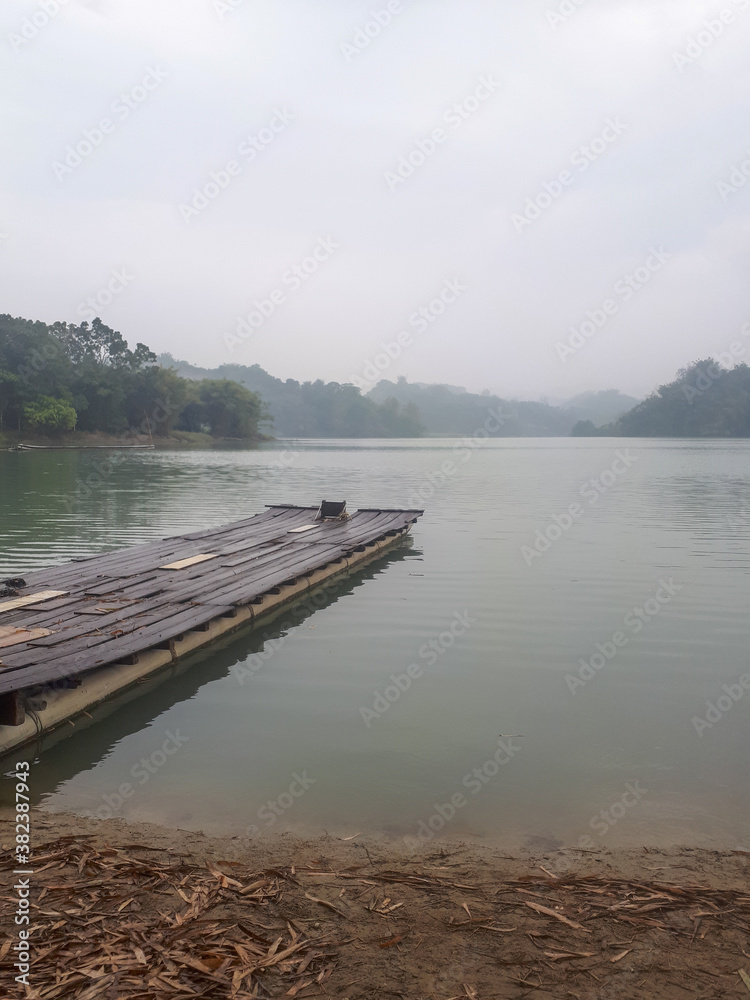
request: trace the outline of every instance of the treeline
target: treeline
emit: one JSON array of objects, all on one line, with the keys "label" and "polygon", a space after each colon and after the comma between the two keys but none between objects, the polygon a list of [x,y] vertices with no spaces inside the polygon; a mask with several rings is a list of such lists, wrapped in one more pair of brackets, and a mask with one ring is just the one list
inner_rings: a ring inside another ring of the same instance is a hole
[{"label": "treeline", "polygon": [[598,429],[589,421],[580,421],[573,429],[574,436],[691,437],[750,437],[750,368],[743,362],[731,368],[723,368],[710,356],[678,371],[676,379],[659,387],[654,393],[615,421]]},{"label": "treeline", "polygon": [[446,385],[410,383],[402,376],[395,382],[381,380],[367,395],[375,401],[392,398],[405,406],[411,406],[417,409],[428,433],[435,435],[473,435],[483,427],[489,415],[493,415],[491,436],[568,436],[578,414],[544,403],[506,400],[494,395],[470,393],[461,388]]},{"label": "treeline", "polygon": [[268,420],[260,397],[231,380],[193,382],[156,364],[156,355],[141,342],[132,351],[121,335],[97,319],[77,325],[58,322],[50,325],[0,314],[0,430],[32,435],[57,436],[73,430],[119,436],[136,433],[168,436],[175,431],[198,431],[214,436],[254,440],[263,436],[261,426]]},{"label": "treeline", "polygon": [[158,363],[190,379],[226,379],[234,381],[262,397],[271,417],[274,433],[284,437],[419,437],[426,431],[417,406],[409,400],[403,403],[387,393],[376,399],[362,395],[355,385],[318,381],[301,383],[292,379],[282,380],[269,374],[257,364],[250,366],[226,364],[214,369],[204,369],[176,359],[167,353],[159,355]]},{"label": "treeline", "polygon": [[598,425],[620,415],[638,401],[615,390],[586,393],[559,407],[538,402],[509,401],[488,393],[476,394],[459,387],[411,383],[401,376],[395,382],[383,379],[364,396],[354,385],[337,383],[284,381],[269,374],[257,364],[250,366],[227,364],[215,369],[200,368],[165,353],[158,356],[159,363],[190,379],[220,378],[234,380],[262,396],[272,418],[275,434],[286,437],[415,437],[423,434],[454,436],[476,434],[489,419],[492,436],[568,436],[577,420],[589,417]]}]

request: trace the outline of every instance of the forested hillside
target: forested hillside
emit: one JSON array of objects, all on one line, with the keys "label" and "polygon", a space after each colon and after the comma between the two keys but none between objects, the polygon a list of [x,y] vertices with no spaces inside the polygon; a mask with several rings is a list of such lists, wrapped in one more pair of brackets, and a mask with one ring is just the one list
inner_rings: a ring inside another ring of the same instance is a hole
[{"label": "forested hillside", "polygon": [[354,386],[319,380],[301,383],[292,379],[282,380],[270,375],[258,365],[247,366],[226,364],[212,370],[200,368],[174,358],[169,354],[161,354],[158,359],[159,364],[172,368],[182,376],[189,379],[216,378],[232,380],[261,395],[272,417],[274,434],[285,437],[419,437],[424,431],[419,412],[414,405],[401,405],[387,394],[378,400],[362,396],[359,389]]},{"label": "forested hillside", "polygon": [[369,392],[368,397],[376,401],[393,398],[403,405],[411,405],[417,409],[428,433],[435,435],[472,435],[484,426],[490,412],[501,415],[495,419],[500,429],[490,431],[491,436],[567,436],[579,415],[542,403],[505,400],[490,394],[475,394],[452,386],[411,383],[401,376],[396,382],[382,380]]},{"label": "forested hillside", "polygon": [[140,342],[132,351],[119,332],[112,330],[97,319],[77,325],[58,322],[51,325],[0,314],[0,430],[28,435],[58,436],[75,430],[115,435],[139,433],[166,436],[176,430],[197,431],[217,436],[254,440],[260,437],[264,414],[261,398],[232,381],[189,381],[156,364],[156,355]]},{"label": "forested hillside", "polygon": [[577,436],[597,435],[647,437],[750,437],[750,368],[743,362],[732,368],[723,368],[712,358],[706,358],[678,371],[676,379],[659,387],[653,394],[625,414],[618,420],[597,430],[589,423],[577,424],[573,432]]},{"label": "forested hillside", "polygon": [[750,368],[743,363],[727,370],[708,358],[679,371],[676,379],[604,426],[596,426],[603,417],[617,413],[633,399],[612,390],[582,394],[563,407],[472,393],[453,386],[410,383],[402,376],[394,382],[383,379],[365,396],[352,384],[282,381],[257,366],[224,365],[214,370],[201,369],[163,353],[158,357],[142,342],[131,349],[122,336],[97,319],[77,325],[58,322],[50,325],[0,314],[0,430],[30,436],[58,436],[74,431],[119,435],[138,433],[164,437],[176,432],[209,434],[214,437],[255,440],[271,433],[285,437],[414,437],[422,435],[473,435],[485,428],[491,436],[595,436],[750,437]]},{"label": "forested hillside", "polygon": [[615,421],[639,403],[639,399],[622,393],[614,389],[595,392],[591,391],[582,393],[566,401],[564,405],[565,409],[577,415],[577,419],[590,420],[598,427]]}]

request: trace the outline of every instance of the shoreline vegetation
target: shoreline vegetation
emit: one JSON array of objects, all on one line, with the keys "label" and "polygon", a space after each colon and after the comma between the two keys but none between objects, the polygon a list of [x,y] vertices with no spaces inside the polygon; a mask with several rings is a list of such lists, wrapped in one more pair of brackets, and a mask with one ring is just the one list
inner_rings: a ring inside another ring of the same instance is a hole
[{"label": "shoreline vegetation", "polygon": [[[399,438],[487,436],[496,437],[575,437],[750,438],[750,368],[738,359],[745,350],[739,342],[731,355],[720,355],[721,364],[709,357],[679,370],[675,379],[640,402],[613,389],[584,393],[562,404],[504,399],[490,393],[471,393],[458,386],[409,383],[405,377],[357,385],[351,383],[282,381],[255,365],[224,364],[215,369],[202,369],[166,354],[158,356],[141,342],[132,351],[121,335],[97,319],[79,324],[35,322],[0,314],[0,445],[7,447],[20,443],[86,445],[153,442],[157,447],[204,446],[237,442],[251,444],[282,438]],[[492,430],[487,430],[488,414],[492,416]]]},{"label": "shoreline vegetation", "polygon": [[13,450],[20,444],[31,444],[45,448],[63,448],[72,450],[133,448],[138,451],[143,446],[153,445],[155,450],[168,448],[185,447],[207,448],[230,444],[255,445],[274,439],[266,434],[250,440],[235,438],[217,438],[205,433],[173,431],[167,436],[136,434],[110,435],[96,432],[72,431],[57,436],[14,431],[0,432],[0,448]]},{"label": "shoreline vegetation", "polygon": [[[95,996],[232,996],[242,1000],[262,996],[365,998],[389,996],[441,998],[647,996],[655,1000],[744,994],[750,962],[746,951],[750,906],[746,891],[750,852],[655,846],[582,851],[535,843],[515,851],[435,838],[409,854],[399,843],[363,836],[302,838],[289,834],[263,838],[217,837],[145,823],[92,819],[31,809],[33,875],[29,876],[30,930],[26,970],[30,996],[88,998]],[[0,809],[0,837],[9,879],[15,817],[8,807]],[[19,987],[9,958],[0,971],[8,996]],[[13,927],[13,895],[0,899],[3,927]]]}]

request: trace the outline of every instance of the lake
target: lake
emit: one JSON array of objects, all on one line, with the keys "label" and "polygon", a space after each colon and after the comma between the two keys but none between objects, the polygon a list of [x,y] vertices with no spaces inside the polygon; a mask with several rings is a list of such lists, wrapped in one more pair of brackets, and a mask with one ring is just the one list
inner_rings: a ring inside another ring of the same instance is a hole
[{"label": "lake", "polygon": [[32,769],[36,799],[48,810],[84,811],[239,836],[281,832],[381,835],[414,843],[436,835],[518,846],[668,844],[750,849],[748,597],[750,593],[750,440],[484,439],[283,441],[253,449],[0,453],[0,576],[247,517],[271,503],[317,504],[321,499],[346,499],[349,507],[424,507],[407,545],[268,625],[196,657],[188,669],[49,748]]}]

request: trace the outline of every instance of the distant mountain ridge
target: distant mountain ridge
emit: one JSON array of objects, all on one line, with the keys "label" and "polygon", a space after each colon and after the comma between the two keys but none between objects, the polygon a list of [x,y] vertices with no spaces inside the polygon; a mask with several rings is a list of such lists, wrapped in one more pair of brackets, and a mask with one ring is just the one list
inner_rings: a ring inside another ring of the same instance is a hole
[{"label": "distant mountain ridge", "polygon": [[597,426],[608,424],[616,420],[641,402],[638,398],[624,394],[615,389],[597,391],[590,391],[582,393],[568,400],[563,404],[565,408],[582,413],[581,419],[589,419]]},{"label": "distant mountain ridge", "polygon": [[507,400],[489,393],[472,393],[459,386],[409,382],[402,377],[393,382],[383,379],[364,396],[354,385],[321,381],[301,383],[293,379],[281,380],[271,375],[258,365],[225,364],[215,369],[208,369],[175,359],[170,353],[158,356],[158,363],[189,379],[229,379],[262,396],[272,420],[274,433],[284,437],[370,436],[471,435],[481,432],[491,413],[496,415],[490,423],[492,436],[568,436],[578,421],[590,419],[596,425],[613,420],[638,401],[613,390],[583,394],[564,406],[553,406],[542,402]]},{"label": "distant mountain ridge", "polygon": [[157,357],[157,363],[166,368],[173,368],[183,378],[195,380],[205,379],[234,381],[251,391],[260,395],[273,422],[271,433],[283,437],[419,437],[425,432],[414,407],[400,405],[394,400],[379,403],[362,395],[355,386],[321,381],[300,383],[291,379],[284,381],[269,374],[257,364],[251,366],[225,364],[215,369],[205,369],[177,359],[165,352]]}]

